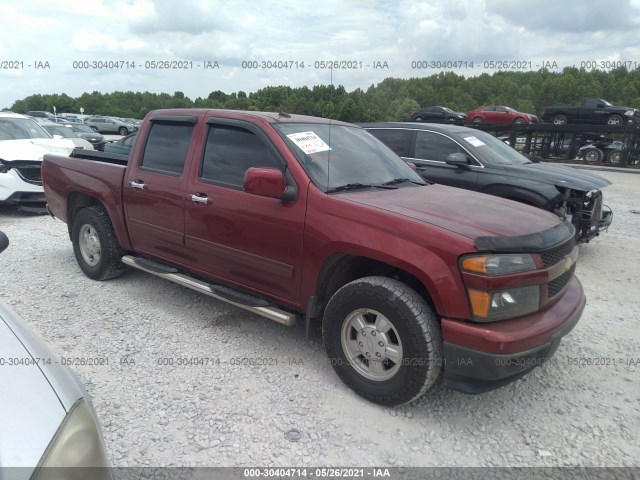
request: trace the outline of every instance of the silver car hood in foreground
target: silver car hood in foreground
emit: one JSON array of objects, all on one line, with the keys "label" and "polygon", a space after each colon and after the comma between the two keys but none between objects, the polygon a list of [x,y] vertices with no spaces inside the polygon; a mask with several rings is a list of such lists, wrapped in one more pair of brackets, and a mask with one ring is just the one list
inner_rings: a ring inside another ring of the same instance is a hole
[{"label": "silver car hood in foreground", "polygon": [[[23,322],[7,305],[0,304],[0,467],[28,467],[35,468],[68,411],[78,399],[87,396],[79,381],[68,368],[62,366],[59,359]],[[28,478],[31,474],[31,468],[23,468],[18,472]]]}]

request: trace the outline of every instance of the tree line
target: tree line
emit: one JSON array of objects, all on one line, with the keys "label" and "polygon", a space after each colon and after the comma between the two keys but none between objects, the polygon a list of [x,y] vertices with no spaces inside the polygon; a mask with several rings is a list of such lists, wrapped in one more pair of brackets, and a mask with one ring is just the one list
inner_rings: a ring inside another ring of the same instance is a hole
[{"label": "tree line", "polygon": [[164,93],[121,91],[102,93],[95,91],[73,98],[66,94],[34,95],[15,101],[10,110],[19,113],[35,110],[51,111],[55,105],[57,113],[78,113],[81,106],[86,114],[98,114],[131,118],[142,118],[151,110],[163,108],[217,108],[262,111],[276,111],[317,116],[352,122],[407,120],[417,108],[432,105],[444,105],[462,113],[487,104],[507,105],[520,111],[541,115],[543,106],[555,104],[578,104],[583,97],[591,96],[603,98],[616,105],[640,108],[640,69],[628,70],[624,67],[608,71],[579,69],[567,66],[561,73],[543,69],[536,71],[503,71],[466,78],[453,72],[442,72],[429,76],[404,79],[388,77],[376,85],[371,85],[365,90],[358,88],[349,92],[341,85],[319,85],[310,87],[269,86],[247,94],[243,91],[228,93],[218,90],[210,92],[208,96],[191,99],[182,92]]}]

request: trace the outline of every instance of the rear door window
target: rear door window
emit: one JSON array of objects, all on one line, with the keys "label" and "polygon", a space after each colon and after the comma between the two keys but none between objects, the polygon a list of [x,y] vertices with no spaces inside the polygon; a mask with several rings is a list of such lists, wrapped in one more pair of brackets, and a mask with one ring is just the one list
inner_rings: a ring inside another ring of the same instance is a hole
[{"label": "rear door window", "polygon": [[169,175],[178,176],[182,175],[194,128],[194,125],[189,123],[158,123],[154,122],[150,130],[147,140],[141,164],[141,169]]}]

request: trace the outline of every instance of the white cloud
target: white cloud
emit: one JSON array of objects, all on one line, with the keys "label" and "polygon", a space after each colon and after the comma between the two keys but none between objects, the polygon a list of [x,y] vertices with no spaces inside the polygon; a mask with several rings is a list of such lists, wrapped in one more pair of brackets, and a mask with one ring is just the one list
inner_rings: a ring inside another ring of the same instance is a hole
[{"label": "white cloud", "polygon": [[[70,2],[63,0],[34,0],[2,6],[0,60],[50,61],[51,71],[36,71],[26,68],[18,73],[0,70],[0,107],[10,106],[14,101],[36,93],[67,93],[75,97],[86,91],[134,90],[170,93],[179,89],[192,98],[208,95],[212,90],[252,92],[266,85],[311,86],[332,80],[350,89],[365,89],[389,76],[406,78],[433,74],[438,71],[411,69],[411,60],[453,61],[458,60],[530,60],[535,65],[545,61],[556,61],[561,67],[593,59],[640,60],[640,30],[636,26],[640,17],[640,0],[618,0],[614,9],[610,3],[597,0],[570,3],[547,0],[450,0],[446,2],[431,0],[325,0],[321,4],[288,0],[213,0],[201,3],[194,0],[101,0]],[[144,68],[145,60],[219,61],[221,70],[158,71]],[[313,68],[316,60],[355,60],[366,65],[375,61],[388,62],[390,69],[325,70]],[[126,71],[115,69],[85,70],[73,69],[73,60],[136,60],[136,68]],[[267,70],[241,69],[242,60],[282,60],[305,61],[305,69]],[[483,68],[453,70],[465,76],[481,74]]]}]

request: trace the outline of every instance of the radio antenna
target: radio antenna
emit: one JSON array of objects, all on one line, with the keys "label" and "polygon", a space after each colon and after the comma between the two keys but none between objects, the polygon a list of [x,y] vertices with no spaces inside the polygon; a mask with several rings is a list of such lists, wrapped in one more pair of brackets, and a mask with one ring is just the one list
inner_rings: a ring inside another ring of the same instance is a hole
[{"label": "radio antenna", "polygon": [[[331,133],[333,110],[329,116],[328,144],[330,150],[327,151],[327,190],[331,189],[330,188],[330,179],[331,157]],[[329,105],[330,103],[331,108],[334,108],[333,101],[334,96],[333,93],[334,88],[333,87],[333,68],[330,68],[330,88],[331,86],[330,94],[330,100]]]}]

